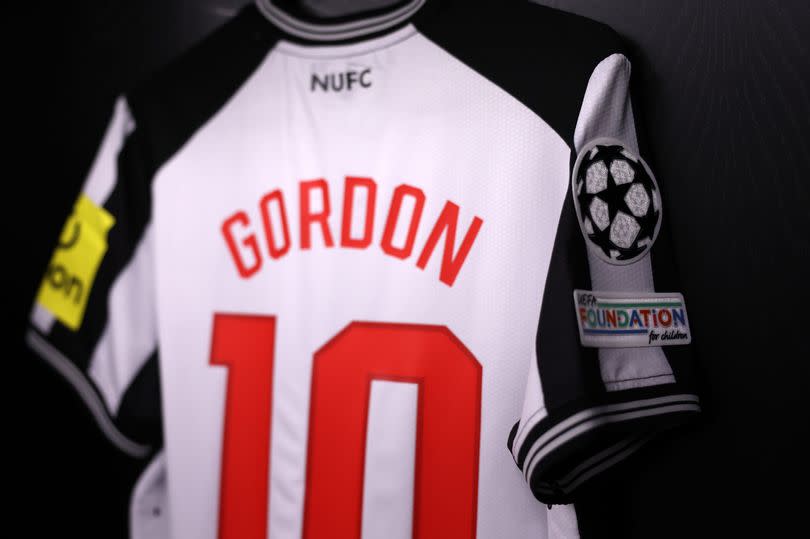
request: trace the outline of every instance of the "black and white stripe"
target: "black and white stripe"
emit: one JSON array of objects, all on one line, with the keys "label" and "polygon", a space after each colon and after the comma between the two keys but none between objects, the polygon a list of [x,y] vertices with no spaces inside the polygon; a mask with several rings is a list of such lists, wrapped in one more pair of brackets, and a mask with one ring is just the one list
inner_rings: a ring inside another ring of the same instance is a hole
[{"label": "black and white stripe", "polygon": [[542,494],[549,503],[565,503],[570,500],[571,494],[585,482],[624,459],[639,449],[646,443],[653,438],[654,434],[650,434],[628,438],[613,444],[582,462],[559,480],[541,481],[536,481],[531,485],[534,491]]},{"label": "black and white stripe", "polygon": [[[557,421],[547,416],[534,421],[534,425],[524,425],[522,431],[527,433],[522,440],[515,438],[511,449],[515,460],[535,493],[539,498],[550,503],[566,503],[570,501],[567,496],[583,483],[636,450],[668,423],[658,418],[654,428],[641,429],[635,428],[631,424],[660,416],[680,416],[700,412],[698,396],[684,393],[661,396],[589,407]],[[590,456],[580,460],[573,469],[561,471],[552,461],[573,452],[573,448],[581,449],[582,445],[593,450]],[[616,438],[616,433],[620,428],[626,431],[635,431],[639,434]],[[595,438],[585,442],[586,437]]]},{"label": "black and white stripe", "polygon": [[151,252],[148,232],[152,214],[152,183],[159,170],[233,95],[260,64],[278,40],[279,33],[253,6],[249,6],[227,24],[200,43],[190,54],[185,55],[119,100],[99,154],[82,191],[116,218],[107,238],[108,248],[96,272],[80,328],[75,332],[34,307],[27,342],[34,351],[66,378],[85,403],[103,432],[116,447],[133,456],[146,456],[151,450],[141,439],[160,445],[160,408],[153,292],[151,288]]}]

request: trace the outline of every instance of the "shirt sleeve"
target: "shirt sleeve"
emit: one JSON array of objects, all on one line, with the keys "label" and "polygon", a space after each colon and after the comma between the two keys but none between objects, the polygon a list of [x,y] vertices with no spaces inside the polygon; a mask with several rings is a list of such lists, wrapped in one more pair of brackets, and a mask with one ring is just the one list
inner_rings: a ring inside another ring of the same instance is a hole
[{"label": "shirt sleeve", "polygon": [[683,296],[678,290],[662,197],[656,178],[640,154],[630,95],[630,61],[618,52],[598,62],[588,81],[571,143],[571,171],[568,192],[563,205],[544,292],[536,340],[536,356],[532,358],[521,417],[510,433],[508,447],[536,498],[548,504],[572,503],[580,486],[635,451],[659,431],[695,415],[700,409],[691,374],[691,335]]},{"label": "shirt sleeve", "polygon": [[34,301],[26,340],[31,349],[63,376],[77,392],[110,442],[127,454],[140,457],[148,455],[157,437],[160,402],[157,375],[157,337],[154,298],[152,235],[150,225],[150,190],[143,174],[145,160],[136,126],[126,99],[122,96],[116,102],[112,116],[89,173],[62,230]]}]

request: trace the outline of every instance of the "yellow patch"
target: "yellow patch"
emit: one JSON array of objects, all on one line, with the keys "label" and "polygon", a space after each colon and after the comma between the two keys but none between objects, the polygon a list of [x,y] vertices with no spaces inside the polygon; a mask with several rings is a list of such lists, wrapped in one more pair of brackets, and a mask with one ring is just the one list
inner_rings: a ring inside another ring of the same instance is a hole
[{"label": "yellow patch", "polygon": [[73,212],[64,225],[60,238],[38,292],[37,301],[66,326],[72,330],[78,330],[81,325],[89,294],[100,263],[108,247],[107,240],[108,232],[115,222],[115,218],[82,193],[75,204]]}]

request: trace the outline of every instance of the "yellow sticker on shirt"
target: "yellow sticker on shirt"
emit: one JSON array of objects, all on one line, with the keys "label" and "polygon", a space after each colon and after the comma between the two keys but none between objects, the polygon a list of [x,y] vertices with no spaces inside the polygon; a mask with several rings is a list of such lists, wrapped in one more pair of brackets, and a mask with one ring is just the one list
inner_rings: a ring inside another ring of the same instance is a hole
[{"label": "yellow sticker on shirt", "polygon": [[81,325],[91,288],[99,266],[107,248],[107,240],[108,232],[115,222],[115,218],[103,208],[97,205],[83,193],[75,203],[73,212],[65,224],[41,285],[36,300],[66,326],[72,330],[78,330]]}]

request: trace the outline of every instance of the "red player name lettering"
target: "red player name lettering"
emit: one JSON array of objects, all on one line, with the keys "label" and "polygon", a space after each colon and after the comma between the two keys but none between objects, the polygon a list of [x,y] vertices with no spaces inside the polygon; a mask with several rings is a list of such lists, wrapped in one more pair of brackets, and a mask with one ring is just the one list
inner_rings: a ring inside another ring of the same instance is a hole
[{"label": "red player name lettering", "polygon": [[[375,217],[378,212],[376,183],[372,178],[347,176],[344,182],[343,204],[339,234],[334,235],[329,222],[331,212],[329,183],[323,178],[300,181],[298,190],[299,212],[298,225],[301,251],[311,249],[314,235],[320,235],[324,246],[328,248],[339,247],[353,249],[368,249],[375,243],[374,232]],[[252,220],[244,210],[237,210],[222,223],[221,230],[239,275],[243,278],[250,278],[261,269],[266,256],[273,260],[281,259],[288,254],[292,246],[288,216],[283,191],[276,189],[264,195],[258,204],[261,221]],[[448,200],[441,211],[416,259],[416,266],[424,270],[439,242],[443,240],[439,280],[449,286],[453,285],[473,246],[484,220],[475,216],[456,250],[460,206]],[[408,259],[413,253],[426,199],[424,191],[411,185],[401,184],[395,188],[388,205],[381,237],[376,240],[381,251],[386,255],[403,260]],[[394,236],[399,227],[408,227],[403,245],[394,245]],[[365,207],[355,203],[358,190],[366,190]],[[320,195],[320,209],[313,209],[313,197],[316,193]],[[406,201],[414,206],[410,214],[402,209]],[[362,231],[352,230],[352,222],[362,223]]]}]

